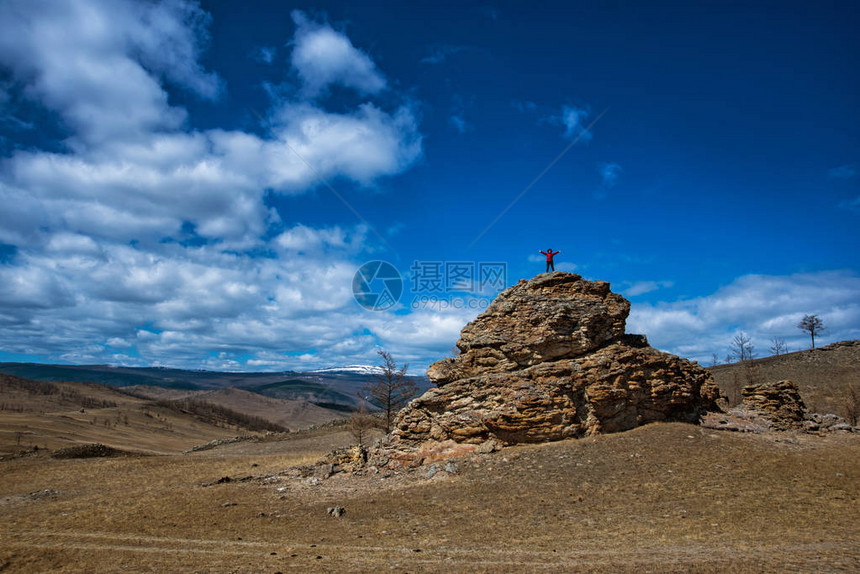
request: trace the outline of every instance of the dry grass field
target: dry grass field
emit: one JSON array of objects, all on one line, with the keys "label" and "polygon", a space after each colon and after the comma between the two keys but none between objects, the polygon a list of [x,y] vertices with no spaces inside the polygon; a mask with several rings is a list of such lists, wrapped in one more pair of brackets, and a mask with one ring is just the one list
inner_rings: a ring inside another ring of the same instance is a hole
[{"label": "dry grass field", "polygon": [[[361,572],[520,571],[691,572],[761,571],[860,572],[860,437],[854,435],[736,434],[675,423],[651,425],[620,434],[548,444],[512,447],[471,460],[458,460],[456,473],[438,472],[429,479],[427,468],[391,476],[338,474],[318,484],[281,473],[290,465],[309,463],[335,446],[349,444],[351,436],[338,428],[288,435],[277,441],[232,444],[192,454],[100,459],[58,460],[42,454],[0,461],[0,568],[4,572]],[[327,515],[326,508],[337,505],[347,510],[340,519]]]},{"label": "dry grass field", "polygon": [[169,406],[171,400],[191,399],[209,405],[226,408],[242,416],[254,417],[295,431],[346,415],[302,401],[275,399],[236,389],[223,389],[215,391],[176,391],[154,388],[140,388],[120,389],[95,384],[38,382],[0,374],[0,457],[36,447],[51,450],[82,444],[98,442],[118,449],[147,454],[178,454],[189,448],[214,440],[252,433],[237,420],[196,416],[183,404]]}]

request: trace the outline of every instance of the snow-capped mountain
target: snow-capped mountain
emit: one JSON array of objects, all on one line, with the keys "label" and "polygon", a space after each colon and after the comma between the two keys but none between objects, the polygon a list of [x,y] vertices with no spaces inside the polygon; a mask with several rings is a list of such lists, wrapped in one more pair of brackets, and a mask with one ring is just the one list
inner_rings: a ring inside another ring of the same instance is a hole
[{"label": "snow-capped mountain", "polygon": [[349,365],[347,366],[323,368],[304,372],[309,374],[314,373],[339,373],[365,375],[378,375],[384,373],[384,369],[380,366],[362,365]]}]

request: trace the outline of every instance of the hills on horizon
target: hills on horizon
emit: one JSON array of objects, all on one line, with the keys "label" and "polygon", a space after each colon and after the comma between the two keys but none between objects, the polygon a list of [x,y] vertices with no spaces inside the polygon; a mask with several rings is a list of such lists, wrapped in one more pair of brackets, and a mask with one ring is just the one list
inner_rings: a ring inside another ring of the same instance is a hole
[{"label": "hills on horizon", "polygon": [[[346,413],[357,407],[359,401],[358,392],[378,374],[380,367],[357,365],[321,369],[310,371],[253,372],[224,372],[156,367],[128,367],[104,365],[66,365],[12,362],[0,363],[0,373],[36,381],[96,383],[112,387],[155,387],[180,391],[212,391],[233,388],[273,398],[307,402],[320,407]],[[409,375],[416,383],[421,393],[431,387],[426,377]]]}]

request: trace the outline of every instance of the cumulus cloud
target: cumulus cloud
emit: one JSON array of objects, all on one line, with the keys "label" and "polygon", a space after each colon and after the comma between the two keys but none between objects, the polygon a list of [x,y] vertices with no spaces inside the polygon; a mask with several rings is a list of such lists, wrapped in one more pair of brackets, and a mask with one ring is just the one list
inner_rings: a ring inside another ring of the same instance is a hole
[{"label": "cumulus cloud", "polygon": [[77,137],[90,143],[125,138],[139,138],[153,130],[177,128],[187,119],[184,111],[169,105],[160,81],[171,82],[203,97],[216,98],[222,85],[214,73],[203,71],[196,58],[205,42],[205,28],[208,18],[195,4],[179,1],[155,3],[126,0],[84,0],[77,2],[53,2],[49,0],[10,0],[0,4],[0,63],[10,69],[22,84],[26,95],[61,113]]},{"label": "cumulus cloud", "polygon": [[[362,104],[353,113],[345,114],[331,113],[305,103],[286,103],[273,115],[273,122],[281,139],[289,144],[300,157],[326,178],[336,175],[344,175],[363,184],[369,184],[377,177],[399,173],[408,167],[421,155],[422,142],[415,113],[409,105],[403,105],[390,114],[369,103]],[[301,181],[298,187],[307,187],[308,181]],[[312,174],[306,174],[310,180]]]},{"label": "cumulus cloud", "polygon": [[353,89],[363,94],[375,94],[386,88],[386,80],[368,55],[355,47],[346,35],[336,31],[327,23],[317,23],[309,19],[303,12],[297,10],[292,12],[292,17],[297,27],[291,58],[292,65],[302,82],[304,93],[311,97],[319,96],[329,85],[340,85]]},{"label": "cumulus cloud", "polygon": [[[238,130],[190,130],[186,110],[171,103],[172,90],[183,89],[203,98],[217,98],[224,86],[215,72],[204,70],[198,59],[208,40],[209,17],[196,3],[180,1],[86,0],[72,3],[9,0],[0,4],[0,63],[12,83],[7,87],[40,104],[63,122],[71,137],[50,150],[17,150],[0,167],[0,243],[8,254],[0,268],[0,347],[6,352],[73,361],[225,368],[257,364],[278,368],[355,362],[358,355],[373,359],[376,346],[389,339],[372,331],[387,325],[381,317],[360,311],[350,290],[358,259],[372,251],[365,227],[285,225],[265,202],[266,193],[303,194],[325,180],[345,178],[366,186],[407,169],[421,156],[422,144],[415,107],[407,102],[388,110],[372,102],[334,112],[308,99],[277,99],[269,113],[271,133],[265,137]],[[370,58],[327,24],[311,22],[296,12],[291,72],[302,82],[304,95],[319,95],[336,83],[370,96],[386,88],[386,81]],[[406,339],[418,323],[397,319],[383,331]]]},{"label": "cumulus cloud", "polygon": [[796,325],[805,314],[818,314],[828,328],[821,342],[860,338],[860,277],[848,271],[828,271],[824,272],[782,276],[752,275],[741,277],[708,297],[654,304],[633,304],[627,330],[632,333],[646,333],[653,346],[708,363],[715,352],[719,358],[727,353],[732,336],[741,329],[750,335],[757,349],[767,349],[772,336],[783,338],[795,349],[807,348],[808,342]]}]

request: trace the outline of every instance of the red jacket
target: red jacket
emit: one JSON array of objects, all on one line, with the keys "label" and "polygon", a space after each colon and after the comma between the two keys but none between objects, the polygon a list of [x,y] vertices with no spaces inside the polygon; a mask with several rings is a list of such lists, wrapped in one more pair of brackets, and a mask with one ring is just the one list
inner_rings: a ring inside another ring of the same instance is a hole
[{"label": "red jacket", "polygon": [[547,262],[553,262],[553,258],[556,254],[560,253],[560,251],[556,251],[554,252],[550,250],[549,252],[545,252],[541,250],[539,252],[547,256]]}]

